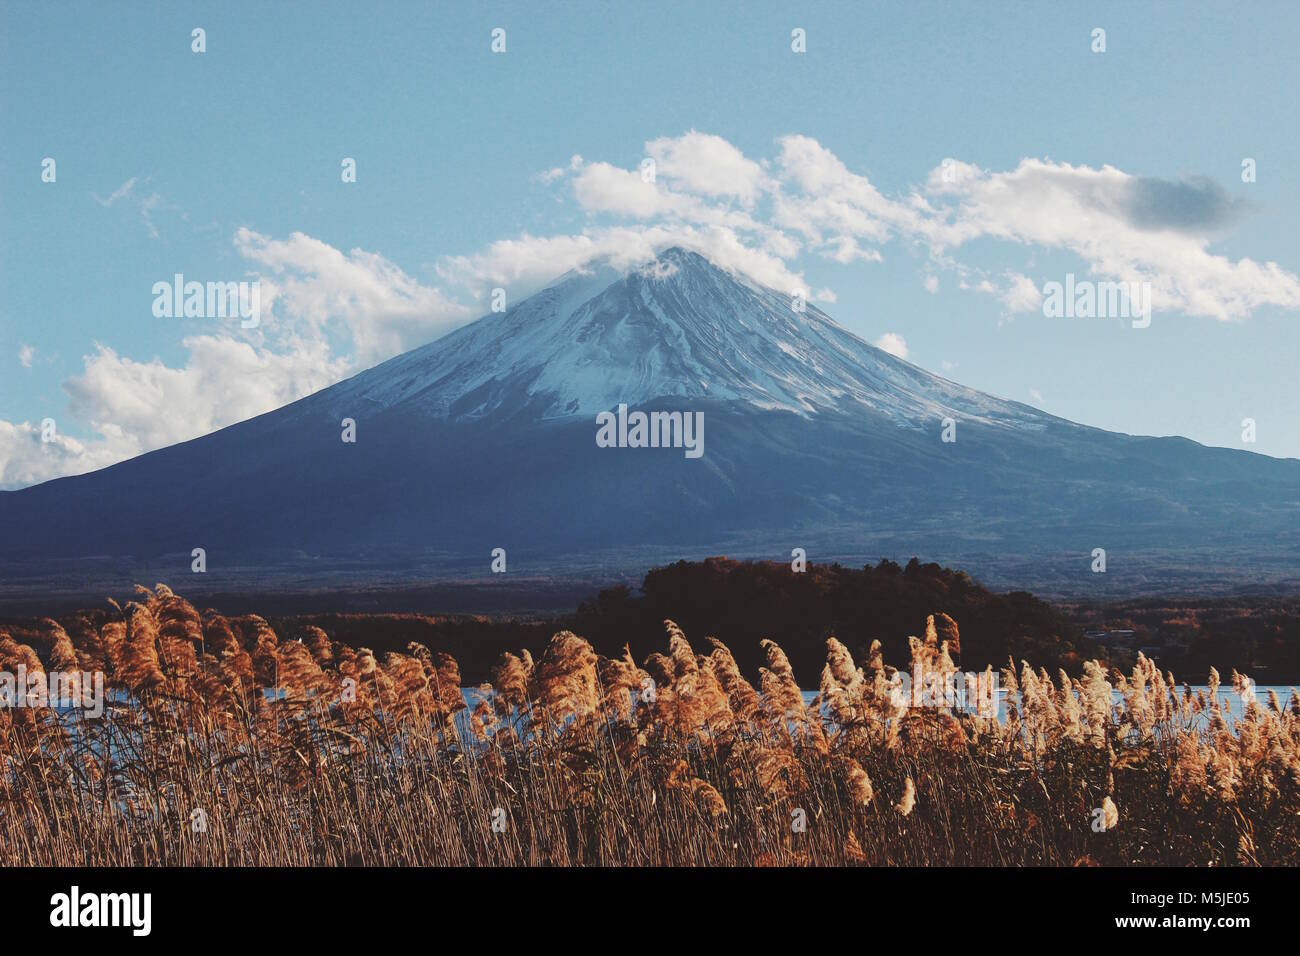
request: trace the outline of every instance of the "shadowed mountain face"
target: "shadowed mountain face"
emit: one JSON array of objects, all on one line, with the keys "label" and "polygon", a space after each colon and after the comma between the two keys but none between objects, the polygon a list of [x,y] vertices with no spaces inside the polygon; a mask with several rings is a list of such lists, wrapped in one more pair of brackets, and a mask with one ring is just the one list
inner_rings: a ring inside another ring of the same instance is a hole
[{"label": "shadowed mountain face", "polygon": [[[1204,447],[1187,440],[1131,437],[1085,427],[941,379],[862,342],[811,305],[797,313],[787,297],[720,270],[695,254],[673,248],[645,267],[621,274],[601,265],[570,275],[504,313],[488,317],[275,412],[95,473],[0,495],[0,579],[12,591],[124,585],[146,573],[186,586],[194,547],[207,550],[207,587],[351,586],[487,575],[491,549],[506,548],[510,572],[531,575],[636,573],[652,563],[713,553],[788,559],[792,547],[806,547],[810,559],[859,563],[915,555],[964,567],[990,583],[1080,595],[1245,585],[1300,578],[1300,462]],[[703,455],[688,459],[682,448],[598,447],[596,416],[622,404],[634,410],[703,413]],[[1090,572],[1093,548],[1107,549],[1107,574]],[[356,443],[340,440],[345,417],[356,421]],[[944,418],[954,419],[956,442],[941,441]]]}]

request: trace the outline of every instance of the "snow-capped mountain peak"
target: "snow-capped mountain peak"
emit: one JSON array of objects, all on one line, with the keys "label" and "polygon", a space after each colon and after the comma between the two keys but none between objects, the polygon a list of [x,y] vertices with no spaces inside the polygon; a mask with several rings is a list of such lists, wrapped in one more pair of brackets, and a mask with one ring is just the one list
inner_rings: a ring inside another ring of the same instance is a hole
[{"label": "snow-capped mountain peak", "polygon": [[601,261],[565,274],[552,285],[499,314],[490,315],[330,389],[331,404],[386,408],[403,403],[433,416],[459,420],[524,412],[547,421],[595,414],[620,404],[641,405],[660,399],[705,399],[740,402],[765,410],[785,410],[805,417],[830,410],[850,414],[870,410],[908,426],[950,415],[1033,426],[1049,419],[1037,411],[956,385],[875,348],[844,329],[810,302],[797,311],[791,297],[719,268],[697,253],[673,246],[648,262],[620,271]]}]

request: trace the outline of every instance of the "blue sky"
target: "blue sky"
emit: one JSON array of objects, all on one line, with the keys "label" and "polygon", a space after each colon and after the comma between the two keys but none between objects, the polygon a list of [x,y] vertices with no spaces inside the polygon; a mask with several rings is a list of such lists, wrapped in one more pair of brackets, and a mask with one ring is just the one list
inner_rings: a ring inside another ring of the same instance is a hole
[{"label": "blue sky", "polygon": [[[1293,3],[939,4],[761,4],[97,3],[47,5],[1,2],[0,23],[0,488],[86,470],[214,429],[287,402],[484,313],[491,287],[521,297],[592,253],[631,257],[661,241],[682,241],[774,285],[801,285],[844,326],[954,380],[1104,428],[1300,457],[1294,362],[1300,351],[1300,136],[1294,116],[1300,81],[1300,8]],[[156,318],[151,286],[178,273],[196,281],[262,280],[265,321],[252,331],[224,319]],[[1069,273],[1086,280],[1147,281],[1154,290],[1152,324],[1140,330],[1122,318],[1046,318],[1037,293]],[[43,418],[57,421],[58,447],[38,441]],[[1243,446],[1241,420],[1257,421],[1257,443]],[[356,183],[341,182],[342,158],[356,159]],[[506,53],[491,52],[493,28],[506,29]],[[638,164],[653,157],[657,181],[643,183]],[[193,28],[206,30],[206,53],[191,52]],[[806,53],[791,51],[793,28],[806,30]],[[56,160],[56,181],[41,182],[44,158]],[[1255,160],[1256,182],[1241,181],[1244,158]],[[1106,30],[1106,52],[1092,52],[1096,27]]]}]

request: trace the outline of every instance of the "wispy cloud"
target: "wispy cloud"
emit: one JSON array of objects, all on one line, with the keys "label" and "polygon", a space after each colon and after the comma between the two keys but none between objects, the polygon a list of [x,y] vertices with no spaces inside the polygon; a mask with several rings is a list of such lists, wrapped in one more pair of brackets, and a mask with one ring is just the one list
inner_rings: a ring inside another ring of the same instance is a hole
[{"label": "wispy cloud", "polygon": [[127,197],[132,195],[137,179],[136,177],[132,177],[125,182],[106,198],[101,197],[96,194],[92,193],[92,195],[99,204],[106,207],[110,207],[119,201]]},{"label": "wispy cloud", "polygon": [[137,189],[138,177],[131,177],[105,198],[92,192],[92,196],[97,203],[106,208],[112,207],[120,203],[131,206],[136,209],[151,239],[162,239],[161,234],[155,222],[155,214],[161,211],[173,212],[183,220],[188,219],[187,214],[178,206],[169,202],[159,193],[155,191],[143,192]]}]

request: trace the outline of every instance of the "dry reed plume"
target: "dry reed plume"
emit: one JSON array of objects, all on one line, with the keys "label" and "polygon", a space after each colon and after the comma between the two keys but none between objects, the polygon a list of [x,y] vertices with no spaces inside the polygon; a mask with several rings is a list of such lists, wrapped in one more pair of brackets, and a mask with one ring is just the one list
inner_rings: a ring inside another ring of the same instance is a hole
[{"label": "dry reed plume", "polygon": [[[100,627],[45,622],[36,649],[0,632],[0,672],[104,672],[110,697],[102,719],[42,707],[0,708],[0,861],[7,865],[412,864],[438,865],[1300,864],[1300,697],[1251,703],[1236,722],[1225,719],[1218,674],[1210,674],[1210,693],[1194,693],[1141,657],[1131,675],[1110,674],[1090,661],[1078,680],[1008,663],[1000,682],[1014,693],[1000,717],[930,706],[908,706],[876,643],[860,667],[844,644],[831,638],[816,700],[806,705],[784,651],[768,640],[758,688],[744,678],[727,647],[712,639],[705,655],[669,620],[664,650],[644,661],[601,658],[579,635],[558,632],[540,657],[507,654],[467,708],[455,659],[416,644],[378,660],[370,651],[337,644],[316,627],[285,640],[262,618],[200,613],[161,584]],[[940,614],[911,645],[912,666],[951,675],[961,654],[957,623]]]}]

